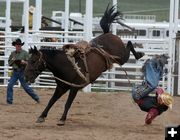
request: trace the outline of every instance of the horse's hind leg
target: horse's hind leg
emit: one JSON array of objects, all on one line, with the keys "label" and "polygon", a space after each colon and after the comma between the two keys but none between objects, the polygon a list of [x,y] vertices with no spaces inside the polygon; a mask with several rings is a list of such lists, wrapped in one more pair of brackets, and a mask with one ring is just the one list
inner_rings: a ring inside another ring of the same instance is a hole
[{"label": "horse's hind leg", "polygon": [[45,121],[45,117],[46,118],[49,111],[55,102],[69,89],[65,88],[62,88],[58,86],[57,86],[53,95],[49,101],[48,104],[42,113],[39,117],[36,122],[39,123],[41,123]]},{"label": "horse's hind leg", "polygon": [[57,124],[58,125],[64,125],[67,117],[68,112],[73,102],[73,101],[75,98],[77,94],[78,90],[77,88],[71,88],[70,91],[68,98],[66,102],[63,114],[61,118]]},{"label": "horse's hind leg", "polygon": [[129,46],[130,50],[133,54],[137,60],[144,56],[144,53],[142,52],[136,52],[131,41],[128,41],[127,46],[128,48]]}]

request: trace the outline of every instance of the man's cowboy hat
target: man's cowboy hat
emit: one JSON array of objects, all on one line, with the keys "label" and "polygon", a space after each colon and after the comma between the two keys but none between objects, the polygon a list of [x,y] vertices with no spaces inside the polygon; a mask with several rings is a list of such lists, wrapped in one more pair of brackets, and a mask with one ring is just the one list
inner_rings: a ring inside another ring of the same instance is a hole
[{"label": "man's cowboy hat", "polygon": [[22,39],[17,38],[16,40],[12,42],[12,46],[19,45],[23,46],[24,44],[25,43],[20,40]]},{"label": "man's cowboy hat", "polygon": [[32,15],[34,13],[35,7],[31,5],[29,8],[29,11]]}]

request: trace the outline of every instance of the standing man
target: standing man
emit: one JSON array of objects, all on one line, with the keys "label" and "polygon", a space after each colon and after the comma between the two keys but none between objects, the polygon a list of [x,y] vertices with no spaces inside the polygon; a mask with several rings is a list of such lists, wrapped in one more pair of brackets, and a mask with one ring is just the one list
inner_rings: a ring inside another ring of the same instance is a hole
[{"label": "standing man", "polygon": [[28,52],[27,52],[21,48],[24,44],[24,41],[23,44],[19,38],[12,42],[12,44],[16,50],[11,53],[8,60],[9,65],[12,66],[13,70],[13,72],[11,78],[10,77],[9,83],[7,89],[7,104],[12,104],[13,102],[13,87],[19,78],[19,80],[22,86],[29,96],[31,96],[38,104],[39,102],[39,96],[36,94],[34,92],[25,81],[24,78],[24,70],[27,63],[28,57],[29,57]]}]

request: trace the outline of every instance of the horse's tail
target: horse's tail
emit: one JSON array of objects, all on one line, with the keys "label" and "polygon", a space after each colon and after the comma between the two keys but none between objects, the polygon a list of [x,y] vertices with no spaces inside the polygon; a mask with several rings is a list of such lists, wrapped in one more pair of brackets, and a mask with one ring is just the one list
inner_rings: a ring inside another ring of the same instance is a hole
[{"label": "horse's tail", "polygon": [[102,17],[100,21],[100,25],[103,30],[104,33],[108,33],[110,29],[110,27],[112,23],[116,23],[118,19],[122,19],[122,15],[123,15],[121,12],[117,11],[116,10],[115,6],[117,5],[115,5],[110,8],[109,7],[110,3],[109,3],[105,11],[103,16]]}]

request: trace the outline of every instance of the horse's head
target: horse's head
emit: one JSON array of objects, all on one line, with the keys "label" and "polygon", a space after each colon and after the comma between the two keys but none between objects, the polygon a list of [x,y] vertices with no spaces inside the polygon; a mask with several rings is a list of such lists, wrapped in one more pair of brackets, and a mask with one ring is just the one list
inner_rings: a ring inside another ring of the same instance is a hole
[{"label": "horse's head", "polygon": [[32,48],[29,51],[30,57],[28,61],[28,63],[25,69],[25,78],[27,82],[29,82],[33,83],[39,74],[44,70],[45,70],[46,66],[45,60],[43,59],[43,55],[41,51],[38,51],[36,47]]}]

